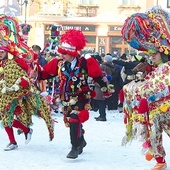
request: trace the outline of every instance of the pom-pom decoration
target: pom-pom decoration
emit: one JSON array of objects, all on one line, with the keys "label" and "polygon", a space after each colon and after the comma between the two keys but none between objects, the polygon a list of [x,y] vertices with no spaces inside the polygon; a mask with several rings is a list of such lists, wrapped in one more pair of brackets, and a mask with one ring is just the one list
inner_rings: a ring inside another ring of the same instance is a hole
[{"label": "pom-pom decoration", "polygon": [[28,88],[29,87],[29,83],[26,79],[22,78],[21,79],[20,86],[23,88]]},{"label": "pom-pom decoration", "polygon": [[112,80],[112,76],[110,75],[108,75],[107,78],[110,83]]},{"label": "pom-pom decoration", "polygon": [[142,114],[148,112],[149,110],[149,108],[147,100],[143,98],[144,99],[141,99],[138,109],[138,113]]},{"label": "pom-pom decoration", "polygon": [[145,159],[148,161],[151,161],[153,159],[153,155],[151,153],[147,152],[145,155]]}]

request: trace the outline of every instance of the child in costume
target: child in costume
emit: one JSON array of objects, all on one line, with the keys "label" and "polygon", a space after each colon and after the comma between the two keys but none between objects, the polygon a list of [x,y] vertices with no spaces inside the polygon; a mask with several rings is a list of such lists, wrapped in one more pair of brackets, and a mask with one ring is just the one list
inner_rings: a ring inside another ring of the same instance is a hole
[{"label": "child in costume", "polygon": [[[27,144],[31,140],[31,136],[33,131],[30,127],[32,124],[32,115],[35,114],[40,117],[44,119],[48,128],[49,132],[50,140],[52,140],[54,136],[53,121],[49,113],[49,108],[46,103],[44,99],[41,97],[39,93],[35,87],[30,81],[28,74],[28,66],[26,63],[27,57],[31,57],[34,53],[30,48],[23,43],[19,34],[19,26],[16,18],[11,17],[2,15],[0,17],[0,26],[1,24],[0,31],[0,117],[3,125],[9,138],[10,143],[6,146],[5,151],[13,150],[18,147],[17,143],[15,139],[13,131],[13,127],[17,128],[21,132],[25,133],[25,143]],[[10,27],[7,23],[15,24],[14,27]],[[13,34],[16,37],[12,37]],[[12,32],[15,30],[17,32]],[[24,52],[21,51],[24,49]]]},{"label": "child in costume", "polygon": [[[64,121],[66,126],[70,128],[70,138],[72,146],[71,150],[66,157],[74,159],[78,157],[78,154],[81,154],[83,152],[83,148],[86,146],[86,142],[84,138],[84,131],[82,127],[82,123],[83,123],[89,119],[90,100],[95,94],[93,90],[89,86],[88,81],[88,77],[91,77],[100,85],[105,97],[106,96],[110,96],[112,92],[109,85],[107,85],[107,78],[102,78],[102,72],[97,61],[87,53],[84,57],[80,57],[78,52],[84,48],[86,44],[86,40],[83,34],[80,30],[70,29],[62,35],[60,41],[61,45],[59,47],[58,51],[62,56],[63,60],[61,61],[56,58],[52,60],[46,65],[42,68],[38,66],[39,79],[46,79],[58,75],[60,79],[60,99],[58,99],[58,103],[60,100],[63,107]],[[32,71],[32,76],[34,77],[36,73]]]},{"label": "child in costume", "polygon": [[135,80],[129,83],[123,87],[123,91],[121,99],[124,99],[124,104],[123,108],[125,115],[125,119],[124,119],[127,129],[125,137],[123,139],[122,144],[124,145],[128,142],[134,139],[139,138],[143,141],[142,150],[145,155],[147,160],[155,159],[157,163],[151,170],[161,170],[166,168],[167,164],[165,158],[166,154],[163,145],[162,136],[163,130],[169,137],[170,135],[170,87],[170,63],[169,59],[170,53],[170,37],[169,30],[170,20],[169,18],[170,14],[159,7],[154,7],[145,13],[138,13],[134,14],[126,20],[122,29],[122,34],[126,42],[132,47],[140,51],[148,52],[152,57],[152,67],[146,67],[147,74],[143,79]]}]

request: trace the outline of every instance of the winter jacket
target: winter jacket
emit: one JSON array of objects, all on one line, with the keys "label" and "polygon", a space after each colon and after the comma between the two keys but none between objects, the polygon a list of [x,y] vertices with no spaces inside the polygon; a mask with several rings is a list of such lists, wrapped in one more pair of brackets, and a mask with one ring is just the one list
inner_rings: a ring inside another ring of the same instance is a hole
[{"label": "winter jacket", "polygon": [[[126,84],[133,80],[133,76],[135,76],[135,75],[132,70],[132,69],[138,65],[139,63],[139,61],[129,61],[117,60],[113,60],[113,63],[116,64],[121,65],[119,66],[124,66],[125,71],[124,69],[124,71],[127,76],[125,78],[124,84]],[[132,76],[132,80],[131,78]]]},{"label": "winter jacket", "polygon": [[115,90],[119,90],[118,91],[122,88],[121,85],[120,80],[121,78],[120,73],[120,69],[117,67],[119,66],[117,66],[111,62],[104,62],[103,64],[102,62],[101,69],[107,73],[107,76],[112,76],[112,80],[109,82],[114,85]]}]

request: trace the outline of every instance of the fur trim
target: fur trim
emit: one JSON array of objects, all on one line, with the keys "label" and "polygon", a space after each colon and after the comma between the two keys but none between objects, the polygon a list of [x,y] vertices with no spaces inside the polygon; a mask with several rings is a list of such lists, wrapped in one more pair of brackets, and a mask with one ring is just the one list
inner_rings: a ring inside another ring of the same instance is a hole
[{"label": "fur trim", "polygon": [[64,54],[68,54],[74,57],[77,57],[78,56],[78,52],[76,51],[71,51],[64,49],[60,47],[58,49],[58,53]]}]

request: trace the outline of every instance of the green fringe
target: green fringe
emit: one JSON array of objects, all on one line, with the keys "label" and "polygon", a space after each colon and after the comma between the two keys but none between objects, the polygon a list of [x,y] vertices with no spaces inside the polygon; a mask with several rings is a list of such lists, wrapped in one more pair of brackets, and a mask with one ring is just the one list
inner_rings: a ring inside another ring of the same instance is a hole
[{"label": "green fringe", "polygon": [[[8,126],[10,126],[11,128],[12,124],[12,123],[14,112],[16,108],[18,101],[18,99],[14,99],[11,104],[10,107],[10,109],[8,119]],[[36,107],[34,108],[36,108],[34,112],[34,114],[38,116],[38,111],[40,107],[40,94],[31,94],[31,95],[35,96],[36,100]],[[27,97],[25,96],[23,96],[21,100],[27,100]],[[8,114],[8,113],[6,110],[5,112]]]},{"label": "green fringe", "polygon": [[40,95],[38,94],[34,94],[36,98],[36,110],[34,111],[34,115],[37,115],[38,117],[38,111],[40,107]]},{"label": "green fringe", "polygon": [[13,115],[17,105],[18,101],[18,99],[14,99],[11,104],[10,106],[10,110],[8,118],[8,126],[12,127],[10,126],[12,126]]},{"label": "green fringe", "polygon": [[4,128],[2,121],[0,121],[0,126],[3,130]]}]

